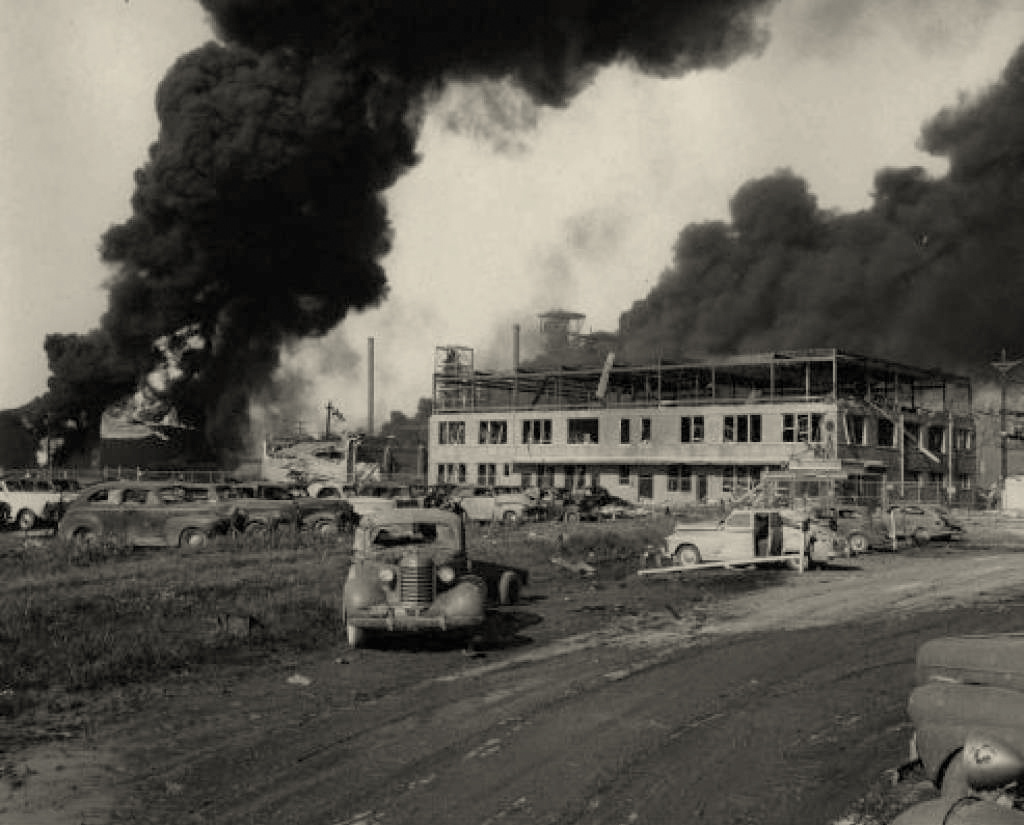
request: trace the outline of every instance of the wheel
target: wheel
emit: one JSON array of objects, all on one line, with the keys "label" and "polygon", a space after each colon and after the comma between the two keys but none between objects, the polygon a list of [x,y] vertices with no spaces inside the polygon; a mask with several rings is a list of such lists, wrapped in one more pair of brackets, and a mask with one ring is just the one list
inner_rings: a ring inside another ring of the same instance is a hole
[{"label": "wheel", "polygon": [[501,576],[499,583],[499,603],[502,605],[509,605],[516,604],[519,599],[521,584],[518,575],[513,571],[504,571]]},{"label": "wheel", "polygon": [[75,529],[72,535],[72,540],[75,545],[82,548],[89,548],[97,545],[99,538],[95,531],[88,527],[80,527]]},{"label": "wheel", "polygon": [[948,761],[942,775],[940,787],[941,797],[948,799],[959,799],[973,793],[967,779],[967,773],[963,750],[957,750]]},{"label": "wheel", "polygon": [[208,542],[208,538],[206,534],[197,528],[186,528],[181,534],[179,538],[179,546],[196,549],[200,549],[206,546]]},{"label": "wheel", "polygon": [[920,547],[926,544],[930,541],[930,535],[925,529],[918,529],[913,536],[913,541],[916,546]]},{"label": "wheel", "polygon": [[502,520],[507,524],[512,524],[516,523],[518,519],[518,514],[514,511],[510,510],[504,512],[502,516]]},{"label": "wheel", "polygon": [[869,542],[866,536],[861,533],[854,533],[848,537],[848,548],[851,555],[859,555],[867,552],[869,548]]},{"label": "wheel", "polygon": [[695,565],[701,563],[701,559],[698,548],[691,544],[686,544],[679,548],[675,555],[676,562],[681,565]]},{"label": "wheel", "polygon": [[17,525],[21,530],[28,531],[35,525],[36,521],[35,514],[31,511],[26,509],[19,512],[17,520]]}]

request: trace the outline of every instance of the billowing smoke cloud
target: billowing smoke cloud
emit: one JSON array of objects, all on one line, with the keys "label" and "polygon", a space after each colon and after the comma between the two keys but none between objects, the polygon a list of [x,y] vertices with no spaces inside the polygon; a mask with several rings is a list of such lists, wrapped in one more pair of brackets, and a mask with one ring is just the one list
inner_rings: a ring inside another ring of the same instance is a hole
[{"label": "billowing smoke cloud", "polygon": [[201,0],[222,38],[180,58],[159,86],[156,102],[161,131],[136,179],[132,216],[103,236],[102,256],[115,267],[103,329],[121,360],[129,353],[141,376],[160,361],[153,341],[184,334],[198,343],[179,355],[175,380],[161,390],[182,421],[206,427],[211,442],[226,450],[243,445],[249,401],[269,384],[284,346],[298,339],[325,335],[351,312],[383,301],[389,288],[380,261],[390,249],[391,230],[381,194],[416,162],[416,140],[423,111],[449,81],[512,81],[538,105],[565,106],[604,65],[621,60],[653,75],[676,75],[701,67],[720,67],[765,45],[764,15],[774,0],[527,0],[515,3],[474,0]]},{"label": "billowing smoke cloud", "polygon": [[619,331],[627,359],[640,360],[806,347],[833,347],[971,373],[987,367],[1005,346],[1012,354],[1024,351],[1024,328],[1019,315],[1024,302],[1024,46],[1009,63],[999,81],[980,96],[940,112],[924,126],[920,143],[926,151],[949,160],[948,173],[932,179],[919,168],[887,169],[876,174],[872,207],[850,215],[821,211],[806,183],[787,169],[743,185],[730,201],[731,221],[688,225],[677,238],[673,261],[650,294],[621,315]]}]

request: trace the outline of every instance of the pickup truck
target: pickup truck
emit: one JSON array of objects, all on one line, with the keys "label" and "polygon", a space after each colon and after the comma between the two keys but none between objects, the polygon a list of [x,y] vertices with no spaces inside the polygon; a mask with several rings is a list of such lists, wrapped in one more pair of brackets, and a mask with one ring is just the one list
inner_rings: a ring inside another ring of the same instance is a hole
[{"label": "pickup truck", "polygon": [[63,492],[47,480],[26,478],[0,478],[0,525],[14,525],[23,530],[30,530],[39,523],[52,525],[58,521],[67,503],[75,498],[75,493]]}]

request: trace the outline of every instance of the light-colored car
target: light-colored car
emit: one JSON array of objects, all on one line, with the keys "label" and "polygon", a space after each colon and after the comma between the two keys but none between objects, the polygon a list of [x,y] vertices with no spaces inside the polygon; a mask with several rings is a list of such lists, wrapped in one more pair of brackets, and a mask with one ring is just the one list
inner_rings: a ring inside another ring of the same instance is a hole
[{"label": "light-colored car", "polygon": [[802,523],[786,517],[781,510],[744,509],[733,510],[725,519],[715,522],[677,523],[673,532],[665,538],[662,555],[676,565],[683,566],[697,565],[708,562],[742,563],[761,560],[766,562],[776,558],[781,562],[791,562],[805,552],[808,566],[824,564],[835,558],[838,538],[834,530],[816,520],[805,519]]},{"label": "light-colored car", "polygon": [[354,535],[352,559],[342,591],[343,615],[348,643],[355,648],[365,643],[366,631],[470,631],[484,624],[486,606],[490,593],[502,604],[511,604],[518,600],[519,588],[526,583],[526,572],[470,560],[465,545],[465,532],[463,518],[454,512],[430,508],[397,508],[390,511],[372,514],[361,520]]},{"label": "light-colored car", "polygon": [[70,505],[59,523],[58,536],[81,545],[89,545],[105,540],[124,546],[157,546],[204,547],[212,537],[228,533],[237,520],[237,510],[228,485],[175,482],[117,481],[98,484],[85,490]]},{"label": "light-colored car", "polygon": [[504,490],[483,486],[468,486],[458,488],[450,494],[449,501],[461,509],[468,519],[478,522],[502,521],[508,523],[515,523],[527,517],[533,505],[530,496],[520,491],[511,489]]},{"label": "light-colored car", "polygon": [[57,522],[67,505],[76,498],[77,492],[70,490],[64,491],[52,482],[44,479],[26,478],[0,478],[0,525],[12,524],[23,530],[30,530],[39,523],[51,525]]}]

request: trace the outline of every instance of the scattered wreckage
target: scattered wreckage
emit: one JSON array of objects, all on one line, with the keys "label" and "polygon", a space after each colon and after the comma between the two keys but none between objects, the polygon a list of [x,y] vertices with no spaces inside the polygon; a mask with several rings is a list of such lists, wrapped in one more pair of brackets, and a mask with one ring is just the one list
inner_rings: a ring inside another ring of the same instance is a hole
[{"label": "scattered wreckage", "polygon": [[365,644],[367,631],[406,632],[440,631],[472,634],[484,625],[488,603],[506,605],[517,603],[521,587],[528,583],[528,571],[470,559],[466,549],[464,518],[454,512],[432,508],[398,508],[369,515],[361,520],[354,534],[352,560],[343,586],[342,609],[348,644],[353,648]]},{"label": "scattered wreckage", "polygon": [[672,533],[666,536],[657,560],[661,566],[641,569],[638,574],[647,575],[687,571],[699,568],[744,566],[748,565],[781,564],[800,570],[827,563],[837,556],[840,542],[834,521],[806,518],[797,521],[791,515],[780,510],[753,508],[741,508],[732,511],[726,518],[716,522],[677,523]]},{"label": "scattered wreckage", "polygon": [[1024,825],[1024,633],[945,637],[924,643],[918,651],[916,663],[916,685],[909,698],[908,711],[914,727],[910,748],[910,760],[897,770],[897,778],[904,778],[913,767],[920,766],[942,794],[939,799],[918,803],[902,813],[892,825],[927,825],[981,823],[988,825]]}]

